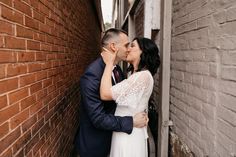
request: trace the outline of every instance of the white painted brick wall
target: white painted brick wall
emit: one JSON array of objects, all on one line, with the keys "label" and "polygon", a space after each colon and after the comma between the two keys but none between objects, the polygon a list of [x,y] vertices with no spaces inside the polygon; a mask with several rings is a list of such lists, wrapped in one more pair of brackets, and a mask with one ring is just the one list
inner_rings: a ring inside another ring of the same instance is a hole
[{"label": "white painted brick wall", "polygon": [[172,28],[171,59],[171,84],[170,93],[171,97],[170,104],[170,116],[174,123],[173,130],[180,138],[194,153],[198,157],[208,156],[211,157],[236,157],[236,0],[190,0],[186,1],[178,0],[173,0]]}]

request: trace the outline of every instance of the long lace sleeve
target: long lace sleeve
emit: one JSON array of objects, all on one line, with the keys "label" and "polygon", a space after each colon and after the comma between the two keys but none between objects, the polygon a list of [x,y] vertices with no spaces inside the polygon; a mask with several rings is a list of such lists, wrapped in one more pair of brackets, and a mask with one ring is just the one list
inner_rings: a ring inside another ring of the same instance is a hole
[{"label": "long lace sleeve", "polygon": [[136,103],[133,102],[136,102],[141,98],[143,94],[149,90],[153,83],[153,79],[150,73],[151,72],[145,71],[140,71],[142,72],[138,72],[132,75],[127,79],[126,79],[119,83],[113,86],[112,87],[112,99],[116,101],[118,105],[126,106],[135,107]]}]

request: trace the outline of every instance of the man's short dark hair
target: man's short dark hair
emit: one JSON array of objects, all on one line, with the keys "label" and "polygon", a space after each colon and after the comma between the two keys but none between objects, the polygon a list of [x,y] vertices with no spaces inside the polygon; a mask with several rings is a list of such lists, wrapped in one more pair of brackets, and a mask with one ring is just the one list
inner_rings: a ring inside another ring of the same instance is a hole
[{"label": "man's short dark hair", "polygon": [[106,30],[102,38],[101,43],[102,46],[106,46],[107,45],[109,40],[113,38],[117,37],[122,33],[126,34],[127,36],[127,32],[126,32],[123,30],[115,28],[111,28],[107,30]]}]

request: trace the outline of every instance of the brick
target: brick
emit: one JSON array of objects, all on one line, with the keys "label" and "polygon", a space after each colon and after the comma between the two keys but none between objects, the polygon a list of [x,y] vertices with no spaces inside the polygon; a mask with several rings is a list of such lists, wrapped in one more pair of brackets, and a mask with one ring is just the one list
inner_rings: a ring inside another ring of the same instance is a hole
[{"label": "brick", "polygon": [[13,35],[14,32],[13,27],[14,29],[13,24],[11,24],[5,21],[0,20],[0,33],[4,33],[9,35]]},{"label": "brick", "polygon": [[30,93],[32,94],[42,89],[42,82],[37,82],[39,83],[36,83],[30,86]]},{"label": "brick", "polygon": [[35,52],[18,52],[18,62],[30,62],[35,61]]},{"label": "brick", "polygon": [[1,155],[1,157],[9,157],[13,156],[12,153],[12,151],[10,147],[8,150]]},{"label": "brick", "polygon": [[0,48],[1,48],[5,47],[4,41],[4,37],[0,37]]},{"label": "brick", "polygon": [[30,3],[33,8],[37,10],[39,9],[39,0],[30,0]]},{"label": "brick", "polygon": [[226,65],[236,65],[236,52],[224,52],[222,56],[222,63]]},{"label": "brick", "polygon": [[226,22],[226,11],[223,10],[223,11],[215,13],[213,16],[215,21],[216,22],[221,24]]},{"label": "brick", "polygon": [[236,8],[231,8],[227,10],[226,15],[227,21],[231,21],[236,20]]},{"label": "brick", "polygon": [[220,47],[222,49],[236,49],[236,37],[234,36],[226,36],[222,37],[218,37],[216,41],[216,42],[219,48]]},{"label": "brick", "polygon": [[26,74],[27,72],[27,66],[24,64],[8,64],[7,69],[7,77],[16,76],[17,75]]},{"label": "brick", "polygon": [[[218,106],[217,113],[218,117],[222,119],[223,120],[229,124],[227,125],[231,125],[232,129],[236,124],[236,118],[235,113],[228,109],[220,106],[219,108]],[[232,133],[233,135],[233,132]]]},{"label": "brick", "polygon": [[10,105],[20,100],[25,98],[25,97],[29,96],[28,88],[25,88],[18,90],[9,94],[9,103]]},{"label": "brick", "polygon": [[[37,118],[36,114],[32,116],[24,122],[22,124],[22,129],[23,133],[28,132],[32,133],[31,132],[31,127],[37,122]],[[31,113],[30,115],[32,115]],[[13,148],[14,150],[14,147]]]},{"label": "brick", "polygon": [[38,21],[33,19],[26,16],[25,17],[25,26],[29,27],[33,29],[38,30],[39,28],[39,22]]},{"label": "brick", "polygon": [[37,134],[31,138],[28,142],[28,144],[26,144],[25,149],[25,154],[28,154],[33,147],[35,146],[39,139],[39,134]]},{"label": "brick", "polygon": [[7,106],[7,96],[5,94],[4,96],[0,96],[0,110],[5,107]]},{"label": "brick", "polygon": [[40,43],[39,42],[27,40],[27,49],[32,50],[40,50]]},{"label": "brick", "polygon": [[18,113],[19,113],[19,104],[15,104],[13,105],[8,107],[0,111],[0,124],[1,124]]},{"label": "brick", "polygon": [[22,122],[29,118],[29,109],[27,109],[21,112],[17,115],[12,118],[11,117],[10,124],[11,129],[13,129],[20,125]]},{"label": "brick", "polygon": [[[234,126],[231,125],[225,121],[221,120],[219,120],[218,119],[217,124],[219,131],[220,132],[229,138],[228,142],[226,143],[230,144],[226,146],[230,147],[232,146],[235,141],[236,143],[236,136],[234,132],[235,132],[234,130]],[[224,141],[226,142],[225,139]]]},{"label": "brick", "polygon": [[21,134],[20,128],[18,128],[13,131],[7,136],[1,140],[0,151],[1,152],[2,152],[9,146],[19,138]]},{"label": "brick", "polygon": [[15,0],[14,3],[14,8],[22,12],[27,15],[32,17],[32,12],[30,6],[23,2],[19,0]]},{"label": "brick", "polygon": [[14,79],[3,80],[5,81],[0,81],[0,94],[13,90],[18,88],[18,78],[12,78]]},{"label": "brick", "polygon": [[1,2],[6,5],[11,6],[12,6],[12,0],[0,0],[0,2]]},{"label": "brick", "polygon": [[22,110],[26,108],[35,104],[36,100],[36,96],[34,95],[31,96],[26,98],[21,101],[21,108]]},{"label": "brick", "polygon": [[41,49],[39,50],[44,51],[51,51],[51,46],[48,44],[46,44],[42,43],[41,45]]},{"label": "brick", "polygon": [[221,88],[219,88],[222,93],[230,94],[234,96],[236,96],[236,83],[235,82],[227,81],[220,81],[220,85],[218,86]]},{"label": "brick", "polygon": [[33,10],[33,18],[38,20],[39,21],[43,23],[45,23],[45,16],[41,14],[35,10]]},{"label": "brick", "polygon": [[221,73],[221,77],[228,80],[232,80],[236,81],[236,67],[232,67],[222,66]]},{"label": "brick", "polygon": [[36,103],[32,106],[30,108],[30,115],[33,115],[43,108],[43,103],[42,102],[38,102]]},{"label": "brick", "polygon": [[236,101],[236,97],[229,95],[228,95],[221,93],[219,97],[219,101],[221,105],[222,105],[226,108],[228,108],[228,109],[233,111],[236,112],[236,104],[235,106]]},{"label": "brick", "polygon": [[17,58],[17,57],[16,53],[9,51],[1,51],[0,49],[0,63],[7,63],[16,62]]},{"label": "brick", "polygon": [[43,88],[45,88],[51,85],[52,85],[52,79],[50,78],[48,79],[43,81]]},{"label": "brick", "polygon": [[16,36],[18,37],[21,37],[31,39],[33,39],[33,31],[31,30],[17,25],[16,28],[16,34],[17,32]]},{"label": "brick", "polygon": [[16,11],[14,11],[11,9],[4,6],[2,6],[2,17],[5,19],[9,20],[13,22],[15,22],[19,24],[23,25],[23,15],[20,13]]},{"label": "brick", "polygon": [[47,78],[47,71],[39,71],[36,75],[36,80],[39,81],[44,79]]},{"label": "brick", "polygon": [[28,64],[28,68],[29,72],[34,72],[42,70],[41,69],[41,63],[31,63],[33,64]]},{"label": "brick", "polygon": [[12,37],[5,37],[5,44],[7,48],[16,49],[25,49],[26,47],[25,41],[26,40]]},{"label": "brick", "polygon": [[47,93],[47,89],[46,89],[39,91],[37,94],[37,100],[40,100],[44,98],[45,96],[46,98]]},{"label": "brick", "polygon": [[6,74],[6,69],[5,71],[6,67],[5,69],[6,65],[0,65],[0,79],[5,78]]},{"label": "brick", "polygon": [[36,79],[36,75],[34,74],[30,74],[25,76],[20,77],[20,87],[28,85],[34,83]]},{"label": "brick", "polygon": [[48,17],[49,17],[50,11],[44,4],[40,3],[39,4],[39,11],[44,14]]},{"label": "brick", "polygon": [[7,122],[1,125],[0,126],[0,139],[6,135],[8,134],[6,133],[8,133],[10,129],[9,128],[9,123]]},{"label": "brick", "polygon": [[47,34],[51,34],[51,30],[50,26],[43,24],[40,23],[39,25],[39,29],[42,33],[43,32]]},{"label": "brick", "polygon": [[34,40],[41,41],[41,42],[45,42],[46,40],[46,35],[44,34],[38,33],[34,33]]},{"label": "brick", "polygon": [[[39,52],[37,53],[36,54],[36,61],[45,61],[46,59],[46,54],[43,52]],[[44,64],[45,63],[41,64],[43,70],[43,66]]]},{"label": "brick", "polygon": [[229,35],[236,35],[236,31],[235,33],[234,29],[236,26],[236,21],[232,21],[234,22],[230,22],[223,24],[225,25],[221,25],[221,28],[224,33],[224,34]]}]

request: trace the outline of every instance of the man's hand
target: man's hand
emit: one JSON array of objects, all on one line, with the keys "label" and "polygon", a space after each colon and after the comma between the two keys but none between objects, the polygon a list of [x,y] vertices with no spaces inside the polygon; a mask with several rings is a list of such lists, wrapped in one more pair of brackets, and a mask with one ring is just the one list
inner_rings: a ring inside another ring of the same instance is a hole
[{"label": "man's hand", "polygon": [[149,120],[148,117],[147,113],[143,112],[139,112],[141,113],[136,113],[138,114],[134,115],[133,120],[133,126],[137,128],[141,128],[145,126],[147,126]]}]

